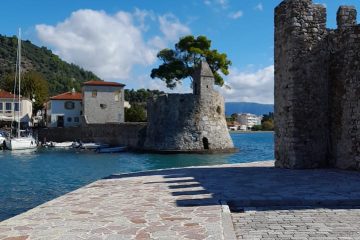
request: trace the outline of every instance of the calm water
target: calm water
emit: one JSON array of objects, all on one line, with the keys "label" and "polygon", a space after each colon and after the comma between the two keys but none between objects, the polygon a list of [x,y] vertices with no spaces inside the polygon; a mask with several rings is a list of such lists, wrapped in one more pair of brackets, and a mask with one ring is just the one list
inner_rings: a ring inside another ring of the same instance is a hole
[{"label": "calm water", "polygon": [[208,155],[186,155],[182,154],[176,155],[138,154],[127,153],[115,154],[97,154],[90,152],[78,152],[71,150],[66,151],[46,150],[41,150],[33,153],[0,152],[0,221],[16,215],[61,195],[104,177],[117,173],[190,166],[209,165],[257,161],[274,159],[273,147],[274,149],[273,133],[251,133],[247,134],[231,134],[235,144],[241,151],[234,154]]}]

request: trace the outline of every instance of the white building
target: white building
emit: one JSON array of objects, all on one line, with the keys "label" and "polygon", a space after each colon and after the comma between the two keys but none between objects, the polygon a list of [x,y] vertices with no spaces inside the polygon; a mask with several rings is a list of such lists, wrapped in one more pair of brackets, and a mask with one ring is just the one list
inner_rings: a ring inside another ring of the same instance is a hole
[{"label": "white building", "polygon": [[50,98],[50,101],[46,104],[47,120],[47,127],[76,127],[82,124],[94,124],[117,123],[124,122],[124,107],[130,107],[129,103],[124,101],[124,85],[120,83],[99,81],[90,81],[84,83],[82,93],[77,93],[74,89],[70,92],[67,92]]},{"label": "white building", "polygon": [[30,126],[31,125],[31,121],[33,108],[32,101],[26,98],[22,97],[21,97],[19,106],[18,97],[11,93],[3,90],[0,90],[0,121],[5,122],[9,122],[8,126],[10,126],[11,121],[16,120],[14,121],[19,122],[19,116],[20,118],[20,122],[26,126]]},{"label": "white building", "polygon": [[262,116],[258,116],[253,114],[247,113],[242,113],[237,115],[237,122],[239,122],[243,127],[244,125],[249,129],[256,125],[261,125]]},{"label": "white building", "polygon": [[73,127],[80,126],[80,121],[82,113],[82,93],[75,92],[74,88],[72,91],[57,95],[50,98],[50,101],[47,102],[46,110],[47,114],[47,127]]}]

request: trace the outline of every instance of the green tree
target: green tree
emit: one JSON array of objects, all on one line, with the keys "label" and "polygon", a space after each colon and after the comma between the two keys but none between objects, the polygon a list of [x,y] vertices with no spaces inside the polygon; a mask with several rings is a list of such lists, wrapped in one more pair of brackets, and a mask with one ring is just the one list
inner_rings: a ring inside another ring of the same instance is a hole
[{"label": "green tree", "polygon": [[130,109],[125,108],[125,121],[128,122],[146,122],[147,120],[146,112],[145,107],[139,104],[132,104]]},{"label": "green tree", "polygon": [[273,121],[274,119],[274,113],[273,112],[269,112],[269,114],[264,114],[262,120],[262,122],[269,121]]},{"label": "green tree", "polygon": [[131,90],[125,89],[125,100],[130,102],[130,104],[137,103],[142,103],[142,104],[146,103],[148,98],[150,97],[157,96],[165,93],[163,92],[158,90],[140,89],[136,90],[132,89]]},{"label": "green tree", "polygon": [[267,121],[262,122],[262,130],[267,131],[273,131],[274,129],[274,122],[271,120]]},{"label": "green tree", "polygon": [[[49,94],[48,83],[40,73],[34,71],[30,71],[23,74],[21,84],[21,95],[31,100],[32,100],[34,97],[35,101],[33,105],[33,108],[35,112],[38,110],[43,108],[43,104],[47,101]],[[15,74],[11,73],[6,75],[1,82],[0,87],[5,90],[10,92],[14,92],[14,88],[15,80],[14,81]],[[16,93],[18,91],[16,88]]]},{"label": "green tree", "polygon": [[204,36],[199,36],[196,38],[191,35],[180,38],[179,42],[175,44],[175,49],[162,49],[156,56],[164,63],[158,67],[152,70],[151,75],[152,78],[158,78],[166,82],[167,87],[171,89],[175,88],[177,84],[183,82],[181,81],[189,77],[192,81],[195,68],[201,61],[206,60],[214,74],[215,80],[215,84],[222,86],[224,85],[224,80],[219,72],[225,75],[229,75],[229,66],[231,65],[231,61],[227,59],[227,55],[224,53],[220,53],[216,50],[211,50],[211,41]]},{"label": "green tree", "polygon": [[269,114],[264,114],[261,122],[262,130],[267,131],[273,131],[274,129],[274,116],[273,112],[269,112]]},{"label": "green tree", "polygon": [[262,127],[262,125],[255,125],[250,129],[253,131],[259,131],[263,130]]}]

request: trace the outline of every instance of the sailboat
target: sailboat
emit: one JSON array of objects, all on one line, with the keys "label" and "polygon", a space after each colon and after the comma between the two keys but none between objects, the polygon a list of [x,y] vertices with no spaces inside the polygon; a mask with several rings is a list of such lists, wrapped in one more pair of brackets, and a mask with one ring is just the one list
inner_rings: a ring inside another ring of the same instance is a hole
[{"label": "sailboat", "polygon": [[[35,149],[37,148],[37,144],[35,139],[31,136],[21,136],[21,131],[20,126],[21,118],[21,29],[19,29],[18,43],[17,56],[16,70],[15,79],[15,89],[16,87],[16,83],[18,83],[18,117],[17,132],[16,136],[12,136],[12,130],[11,132],[11,136],[7,139],[5,141],[6,148],[10,150],[18,150]],[[14,90],[14,122],[15,120],[15,101],[16,95]],[[13,123],[12,126],[13,128]]]}]

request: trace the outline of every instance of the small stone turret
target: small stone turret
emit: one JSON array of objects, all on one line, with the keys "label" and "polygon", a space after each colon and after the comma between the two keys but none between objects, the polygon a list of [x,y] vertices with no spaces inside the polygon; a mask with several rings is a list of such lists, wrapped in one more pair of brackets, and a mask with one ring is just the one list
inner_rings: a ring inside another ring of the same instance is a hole
[{"label": "small stone turret", "polygon": [[353,6],[340,6],[337,13],[337,23],[338,29],[343,30],[356,25],[357,23],[357,11],[355,7]]},{"label": "small stone turret", "polygon": [[203,96],[207,96],[212,93],[214,84],[214,76],[209,65],[205,62],[203,62],[205,61],[201,62],[201,66],[197,68],[194,74],[193,79],[193,93],[194,95]]},{"label": "small stone turret", "polygon": [[194,77],[194,94],[168,94],[155,98],[149,100],[147,105],[148,113],[148,124],[144,149],[149,151],[170,152],[200,152],[204,151],[219,152],[223,152],[234,151],[234,145],[227,129],[225,114],[225,106],[223,97],[213,89],[214,81],[214,77],[209,66],[206,62],[202,62],[195,72]]}]

